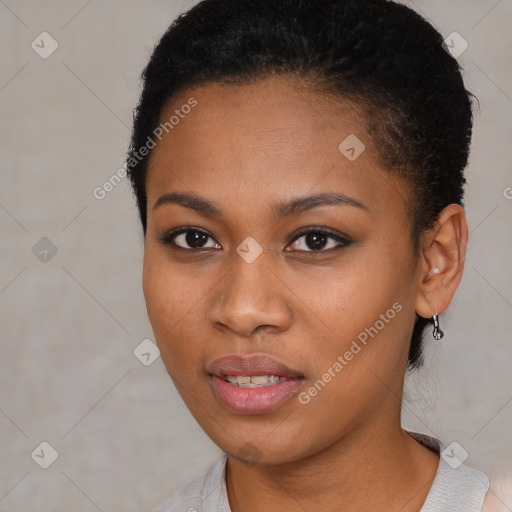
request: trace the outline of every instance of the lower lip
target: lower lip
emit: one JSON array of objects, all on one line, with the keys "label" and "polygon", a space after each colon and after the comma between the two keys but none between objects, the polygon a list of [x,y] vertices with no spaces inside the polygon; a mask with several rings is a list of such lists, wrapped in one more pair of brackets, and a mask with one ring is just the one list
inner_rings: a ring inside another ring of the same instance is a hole
[{"label": "lower lip", "polygon": [[260,414],[273,411],[296,393],[302,382],[301,378],[283,381],[273,385],[257,388],[244,388],[233,385],[214,375],[209,377],[215,395],[223,405],[233,412],[240,414]]}]

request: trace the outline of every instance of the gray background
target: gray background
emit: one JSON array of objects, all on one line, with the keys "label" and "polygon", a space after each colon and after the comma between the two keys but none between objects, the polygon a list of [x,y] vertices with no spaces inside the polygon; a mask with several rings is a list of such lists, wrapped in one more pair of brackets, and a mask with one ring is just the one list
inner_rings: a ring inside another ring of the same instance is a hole
[{"label": "gray background", "polygon": [[[132,353],[141,341],[152,336],[141,289],[142,237],[133,197],[125,179],[100,201],[92,193],[122,166],[129,139],[131,113],[140,91],[139,75],[156,41],[176,15],[194,3],[189,1],[82,0],[37,2],[0,0],[0,40],[2,48],[0,75],[1,188],[0,193],[0,307],[1,343],[0,374],[0,511],[149,511],[212,463],[219,451],[195,423],[175,391],[160,359],[145,367]],[[511,128],[512,100],[511,37],[512,0],[420,0],[408,3],[429,18],[445,37],[456,30],[469,42],[469,49],[458,58],[465,69],[466,84],[480,99],[468,179],[466,206],[471,232],[464,278],[452,305],[441,321],[447,337],[435,344],[430,336],[427,367],[408,379],[403,425],[441,438],[446,444],[456,441],[470,454],[467,463],[488,472],[501,468],[512,474],[512,371],[512,273],[510,267],[512,244],[512,215]],[[58,459],[47,469],[40,468],[30,455],[45,440],[58,452]],[[46,30],[60,45],[53,55],[44,60],[30,46]],[[45,254],[43,241],[37,258],[32,249],[43,236],[51,240],[58,252]]]}]

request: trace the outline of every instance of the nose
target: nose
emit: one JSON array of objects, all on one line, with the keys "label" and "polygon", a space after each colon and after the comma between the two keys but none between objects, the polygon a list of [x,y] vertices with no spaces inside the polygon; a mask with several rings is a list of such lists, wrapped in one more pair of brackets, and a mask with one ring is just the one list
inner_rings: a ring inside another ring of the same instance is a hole
[{"label": "nose", "polygon": [[268,260],[264,253],[255,261],[248,263],[238,256],[234,255],[232,268],[222,281],[213,300],[209,312],[209,319],[216,329],[229,330],[245,337],[252,337],[259,329],[276,333],[287,330],[290,326],[292,318],[292,313],[287,296],[287,288],[275,270],[270,267]]}]

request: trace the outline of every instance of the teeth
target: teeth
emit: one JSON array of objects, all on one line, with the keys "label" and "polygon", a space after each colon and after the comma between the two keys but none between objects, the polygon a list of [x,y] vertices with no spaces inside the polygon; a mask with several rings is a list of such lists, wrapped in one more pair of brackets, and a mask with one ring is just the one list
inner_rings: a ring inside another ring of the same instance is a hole
[{"label": "teeth", "polygon": [[265,375],[260,375],[262,376],[254,376],[250,377],[250,382],[253,384],[265,384],[268,382],[269,376]]},{"label": "teeth", "polygon": [[236,385],[239,387],[251,388],[258,387],[264,387],[276,384],[279,382],[288,379],[273,375],[259,375],[257,376],[228,376],[227,381],[232,384]]}]

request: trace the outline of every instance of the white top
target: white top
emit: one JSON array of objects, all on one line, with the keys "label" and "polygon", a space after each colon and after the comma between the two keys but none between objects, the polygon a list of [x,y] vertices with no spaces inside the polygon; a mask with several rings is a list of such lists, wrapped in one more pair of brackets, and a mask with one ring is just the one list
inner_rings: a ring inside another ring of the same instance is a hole
[{"label": "white top", "polygon": [[[406,432],[427,447],[442,455],[439,464],[436,475],[425,502],[420,512],[481,512],[486,495],[490,485],[488,477],[480,471],[469,467],[459,461],[452,450],[447,448],[442,442],[435,438],[426,435],[413,432]],[[228,499],[225,478],[225,472],[228,456],[224,452],[220,457],[208,470],[191,482],[180,492],[160,506],[155,512],[231,512]]]}]

